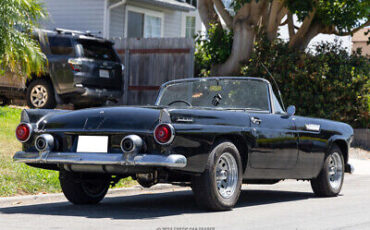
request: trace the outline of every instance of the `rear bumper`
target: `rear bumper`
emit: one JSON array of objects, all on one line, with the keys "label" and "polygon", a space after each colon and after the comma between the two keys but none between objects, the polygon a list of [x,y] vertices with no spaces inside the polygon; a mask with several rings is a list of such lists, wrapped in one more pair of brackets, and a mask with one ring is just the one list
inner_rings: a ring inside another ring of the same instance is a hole
[{"label": "rear bumper", "polygon": [[113,90],[101,88],[80,87],[79,87],[76,87],[76,92],[81,96],[85,98],[89,98],[108,99],[110,98],[115,99],[119,99],[122,95],[122,91],[117,90]]},{"label": "rear bumper", "polygon": [[13,160],[17,162],[29,163],[44,164],[60,164],[93,165],[100,165],[143,166],[151,166],[175,168],[184,168],[187,164],[187,160],[185,156],[177,154],[164,155],[148,154],[138,154],[134,156],[125,157],[124,154],[110,153],[78,153],[56,152],[44,152],[40,153],[36,152],[28,152],[20,151],[13,156]]}]

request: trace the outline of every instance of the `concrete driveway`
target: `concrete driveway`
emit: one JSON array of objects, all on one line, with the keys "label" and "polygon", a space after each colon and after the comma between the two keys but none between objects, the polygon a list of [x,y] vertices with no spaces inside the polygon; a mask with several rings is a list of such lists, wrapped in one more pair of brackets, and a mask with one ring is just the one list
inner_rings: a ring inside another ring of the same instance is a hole
[{"label": "concrete driveway", "polygon": [[356,170],[353,175],[346,174],[344,186],[340,197],[330,198],[318,198],[313,195],[309,182],[288,180],[274,185],[252,185],[244,186],[239,202],[234,210],[226,212],[204,212],[196,207],[192,193],[189,189],[166,187],[159,190],[119,190],[109,195],[101,204],[93,206],[74,206],[67,202],[59,195],[52,195],[47,199],[28,199],[23,202],[13,198],[8,202],[4,199],[0,200],[0,229],[90,229],[153,229],[182,230],[199,229],[313,229],[370,229],[370,162],[362,160],[353,160]]}]

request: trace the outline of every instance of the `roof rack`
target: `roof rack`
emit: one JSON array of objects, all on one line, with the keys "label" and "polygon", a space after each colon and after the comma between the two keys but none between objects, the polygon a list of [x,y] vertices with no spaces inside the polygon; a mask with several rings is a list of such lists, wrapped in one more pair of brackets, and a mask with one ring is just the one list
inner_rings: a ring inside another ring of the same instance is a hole
[{"label": "roof rack", "polygon": [[[58,34],[62,34],[77,35],[81,35],[93,37],[99,37],[92,34],[94,33],[90,31],[86,31],[84,32],[85,31],[72,30],[60,28],[55,28],[55,30]],[[95,33],[100,34],[102,33],[99,31]]]}]

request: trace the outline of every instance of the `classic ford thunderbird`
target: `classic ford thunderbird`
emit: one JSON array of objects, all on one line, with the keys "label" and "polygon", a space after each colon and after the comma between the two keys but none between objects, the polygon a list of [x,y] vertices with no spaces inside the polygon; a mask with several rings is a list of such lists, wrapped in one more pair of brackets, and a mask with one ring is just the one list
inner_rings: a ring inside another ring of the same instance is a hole
[{"label": "classic ford thunderbird", "polygon": [[353,129],[347,124],[328,120],[295,116],[295,106],[289,106],[286,111],[268,81],[260,78],[236,77],[218,77],[216,78],[199,78],[170,81],[162,86],[154,106],[124,106],[67,111],[59,110],[26,110],[22,112],[21,122],[16,129],[16,136],[23,145],[23,150],[14,154],[14,160],[35,167],[59,171],[61,188],[67,199],[74,204],[95,204],[102,200],[109,188],[123,178],[131,176],[142,186],[149,187],[159,182],[191,186],[198,204],[209,210],[229,210],[235,205],[240,195],[242,183],[255,184],[273,184],[285,179],[310,180],[314,193],[318,196],[335,196],[339,194],[343,183],[344,172],[351,170],[348,160],[348,149],[353,137]]}]

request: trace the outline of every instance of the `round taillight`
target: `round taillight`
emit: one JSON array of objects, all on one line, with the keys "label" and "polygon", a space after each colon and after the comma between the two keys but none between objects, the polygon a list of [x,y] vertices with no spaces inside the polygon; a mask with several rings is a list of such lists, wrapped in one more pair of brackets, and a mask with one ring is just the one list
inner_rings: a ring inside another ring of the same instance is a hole
[{"label": "round taillight", "polygon": [[174,129],[172,125],[170,124],[158,124],[154,131],[154,137],[157,143],[162,144],[168,144],[173,141],[174,135]]},{"label": "round taillight", "polygon": [[28,141],[31,135],[32,129],[31,125],[26,123],[22,123],[18,125],[16,129],[16,137],[19,141],[24,142]]}]

